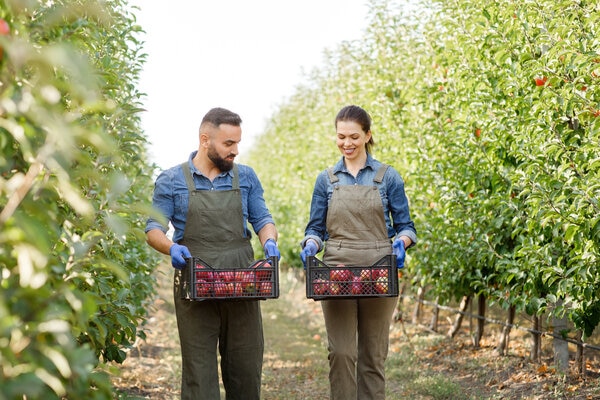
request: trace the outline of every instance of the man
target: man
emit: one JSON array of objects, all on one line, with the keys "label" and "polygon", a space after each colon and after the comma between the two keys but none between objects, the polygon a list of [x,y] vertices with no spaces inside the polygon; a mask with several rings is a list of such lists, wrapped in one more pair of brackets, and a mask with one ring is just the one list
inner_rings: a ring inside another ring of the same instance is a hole
[{"label": "man", "polygon": [[172,241],[166,234],[168,227],[153,218],[148,219],[146,230],[148,243],[159,252],[170,255],[174,271],[174,299],[182,356],[182,372],[181,399],[220,399],[219,381],[217,363],[217,347],[221,358],[221,373],[227,399],[259,400],[264,346],[260,300],[229,301],[225,300],[190,301],[181,298],[179,283],[182,269],[186,264],[186,257],[199,257],[215,268],[246,268],[254,259],[250,231],[247,224],[251,224],[264,249],[266,257],[280,256],[276,243],[278,234],[272,217],[264,202],[262,185],[251,167],[234,163],[241,137],[241,118],[237,114],[222,108],[213,108],[205,115],[200,125],[198,150],[191,153],[187,162],[164,171],[156,179],[152,203],[174,227]]}]

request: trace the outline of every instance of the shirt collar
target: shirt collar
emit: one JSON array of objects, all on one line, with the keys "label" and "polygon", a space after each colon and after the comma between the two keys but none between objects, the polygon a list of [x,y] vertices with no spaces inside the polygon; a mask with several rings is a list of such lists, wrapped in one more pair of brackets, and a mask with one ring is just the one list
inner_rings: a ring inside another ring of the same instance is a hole
[{"label": "shirt collar", "polygon": [[[193,175],[196,174],[194,175],[204,176],[195,166],[193,163],[193,159],[197,153],[198,151],[196,150],[191,153],[188,160],[188,164]],[[233,178],[233,168],[230,170],[225,172],[221,172],[218,176],[222,177],[223,176],[229,175]]]},{"label": "shirt collar", "polygon": [[[344,157],[342,156],[338,162],[334,165],[333,170],[334,174],[338,172],[348,172],[344,162]],[[365,163],[365,166],[361,169],[368,168],[375,170],[374,159],[371,154],[367,153],[367,159]]]}]

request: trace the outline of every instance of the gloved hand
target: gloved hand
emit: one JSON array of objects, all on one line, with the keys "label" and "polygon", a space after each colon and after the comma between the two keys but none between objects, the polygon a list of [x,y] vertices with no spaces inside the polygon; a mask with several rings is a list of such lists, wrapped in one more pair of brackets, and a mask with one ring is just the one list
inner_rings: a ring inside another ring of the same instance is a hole
[{"label": "gloved hand", "polygon": [[265,242],[264,247],[264,252],[267,258],[272,257],[277,257],[277,259],[280,259],[280,252],[275,241],[273,239],[269,239]]},{"label": "gloved hand", "polygon": [[396,239],[395,239],[392,246],[393,248],[393,253],[396,257],[396,263],[397,269],[401,269],[404,268],[405,254],[405,245],[403,240],[398,238]]},{"label": "gloved hand", "polygon": [[315,256],[317,252],[318,249],[317,245],[314,240],[307,240],[304,247],[301,252],[300,256],[304,266],[304,269],[306,269],[306,261],[308,256]]},{"label": "gloved hand", "polygon": [[187,264],[186,258],[192,258],[191,254],[188,248],[185,246],[174,243],[170,248],[171,262],[173,267],[177,269],[183,269]]}]

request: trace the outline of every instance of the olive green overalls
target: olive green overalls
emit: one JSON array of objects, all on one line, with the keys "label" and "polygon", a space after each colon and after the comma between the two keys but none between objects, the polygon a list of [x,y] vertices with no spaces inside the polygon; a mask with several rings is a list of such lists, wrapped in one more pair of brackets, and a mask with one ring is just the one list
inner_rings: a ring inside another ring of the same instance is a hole
[{"label": "olive green overalls", "polygon": [[[175,270],[174,299],[182,356],[182,373],[181,400],[220,400],[217,354],[217,345],[221,359],[221,372],[227,400],[259,400],[264,346],[261,310],[259,300],[238,301],[222,300],[193,301],[181,299],[179,283],[181,271]],[[249,266],[254,257],[250,239],[244,236],[242,201],[239,185],[238,167],[234,164],[231,190],[196,190],[189,163],[182,164],[189,193],[189,204],[183,238],[180,243],[188,247],[192,255],[200,258],[215,268],[240,268]]]},{"label": "olive green overalls", "polygon": [[[328,338],[328,345],[330,370],[329,377],[332,400],[368,400],[385,398],[385,377],[384,364],[388,353],[390,324],[398,298],[394,297],[329,300],[321,301]],[[333,169],[328,170],[329,178],[334,187],[327,215],[327,228],[329,238],[325,246],[323,261],[331,265],[371,265],[384,256],[392,253],[391,241],[388,237],[381,196],[377,184],[381,183],[388,166],[384,164],[377,172],[372,185],[336,185],[338,179],[333,173]]]}]

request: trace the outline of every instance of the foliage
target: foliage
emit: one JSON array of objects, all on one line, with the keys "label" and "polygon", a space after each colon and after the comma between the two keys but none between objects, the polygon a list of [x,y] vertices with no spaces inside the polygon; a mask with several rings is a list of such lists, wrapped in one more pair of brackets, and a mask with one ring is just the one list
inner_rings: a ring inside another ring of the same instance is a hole
[{"label": "foliage", "polygon": [[154,294],[154,278],[150,275],[157,260],[145,244],[143,231],[145,218],[150,212],[149,190],[153,168],[146,163],[146,142],[140,130],[140,95],[134,86],[144,57],[140,52],[141,44],[135,36],[140,29],[123,1],[104,2],[89,0],[38,2],[23,0],[0,0],[0,15],[11,27],[10,35],[0,38],[3,54],[0,64],[0,205],[0,274],[0,382],[0,398],[59,398],[68,393],[71,398],[112,398],[108,378],[96,368],[100,360],[121,362],[124,358],[123,347],[129,347],[139,333],[138,326],[144,319],[149,298]]},{"label": "foliage", "polygon": [[[353,102],[368,109],[374,118],[375,157],[396,167],[404,178],[420,243],[409,252],[407,273],[414,284],[429,288],[428,295],[446,302],[471,294],[485,294],[493,303],[538,315],[547,311],[566,316],[588,336],[600,321],[600,273],[597,268],[600,238],[599,182],[600,70],[599,38],[600,4],[590,1],[434,0],[399,4],[384,0],[372,0],[368,27],[360,41],[345,43],[327,53],[324,66],[307,76],[307,80],[279,109],[251,158],[258,171],[270,171],[264,187],[284,236],[282,250],[287,262],[299,268],[299,245],[307,219],[312,187],[317,173],[338,158],[333,140],[333,118],[340,107]],[[287,167],[273,171],[272,162],[283,162]]]}]

